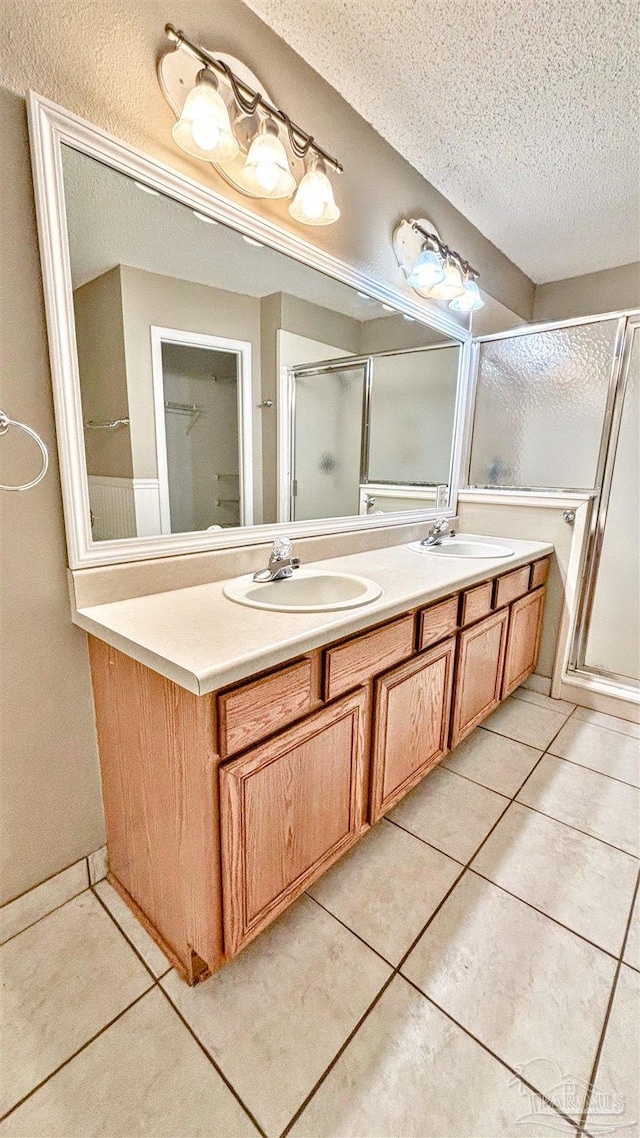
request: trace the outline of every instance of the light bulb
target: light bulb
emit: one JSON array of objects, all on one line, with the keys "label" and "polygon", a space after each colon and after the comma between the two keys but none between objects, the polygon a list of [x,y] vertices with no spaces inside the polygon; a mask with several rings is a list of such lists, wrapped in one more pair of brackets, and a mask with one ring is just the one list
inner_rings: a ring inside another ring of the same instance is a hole
[{"label": "light bulb", "polygon": [[289,208],[289,212],[294,219],[306,224],[315,225],[326,225],[335,222],[340,216],[340,211],[335,201],[331,184],[327,175],[324,161],[318,155],[312,159],[309,167],[301,181],[294,199]]},{"label": "light bulb", "polygon": [[448,259],[444,266],[444,279],[433,287],[429,289],[429,296],[434,299],[441,300],[451,300],[462,295],[464,288],[463,280],[461,270],[455,261]]},{"label": "light bulb", "polygon": [[471,312],[481,308],[484,304],[477,284],[472,280],[466,280],[463,293],[451,300],[449,307],[451,310],[461,312]]},{"label": "light bulb", "polygon": [[433,249],[423,249],[417,257],[412,269],[407,278],[409,285],[416,289],[430,289],[445,279],[445,271],[438,255]]},{"label": "light bulb", "polygon": [[203,68],[198,74],[195,86],[186,98],[180,118],[171,131],[175,142],[187,153],[202,160],[219,163],[229,161],[237,156],[239,149],[238,144],[233,133],[226,105],[218,90],[217,78],[209,68]]},{"label": "light bulb", "polygon": [[296,183],[289,167],[289,162],[284,146],[279,137],[277,124],[271,117],[262,122],[258,133],[251,144],[241,176],[243,185],[249,192],[258,197],[280,198],[290,197],[294,190]]}]

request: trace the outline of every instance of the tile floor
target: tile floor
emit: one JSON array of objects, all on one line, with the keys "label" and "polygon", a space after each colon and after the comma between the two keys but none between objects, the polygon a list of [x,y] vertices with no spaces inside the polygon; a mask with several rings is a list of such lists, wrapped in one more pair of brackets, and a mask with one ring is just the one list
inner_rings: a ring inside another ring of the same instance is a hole
[{"label": "tile floor", "polygon": [[226,1138],[290,1135],[294,1138],[496,1138],[503,1135],[639,1135],[638,1018],[640,975],[638,872],[639,733],[631,724],[520,689],[349,854],[229,966],[195,990],[185,986],[109,885],[98,882],[3,945],[3,1136],[65,1138],[156,1136]]}]

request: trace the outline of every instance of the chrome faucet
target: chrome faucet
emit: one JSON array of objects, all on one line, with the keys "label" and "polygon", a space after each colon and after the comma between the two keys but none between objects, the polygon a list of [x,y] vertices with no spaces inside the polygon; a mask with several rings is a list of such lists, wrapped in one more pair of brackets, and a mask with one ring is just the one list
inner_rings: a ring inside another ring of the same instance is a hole
[{"label": "chrome faucet", "polygon": [[253,574],[253,580],[259,582],[277,581],[292,577],[294,569],[300,567],[300,558],[291,556],[292,546],[291,540],[286,537],[279,537],[274,540],[271,550],[268,567]]},{"label": "chrome faucet", "polygon": [[439,516],[430,529],[427,536],[420,542],[421,545],[429,547],[441,544],[444,537],[452,537],[454,535],[449,522],[444,516]]}]

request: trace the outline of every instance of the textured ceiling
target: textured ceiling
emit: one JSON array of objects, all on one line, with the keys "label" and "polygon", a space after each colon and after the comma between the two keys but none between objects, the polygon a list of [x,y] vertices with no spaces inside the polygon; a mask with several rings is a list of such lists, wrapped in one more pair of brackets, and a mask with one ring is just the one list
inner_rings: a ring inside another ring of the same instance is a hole
[{"label": "textured ceiling", "polygon": [[[248,6],[261,17],[472,222],[537,283],[584,274],[639,259],[638,128],[638,11],[634,0],[452,0],[247,0]],[[251,63],[268,79],[268,60]]]}]

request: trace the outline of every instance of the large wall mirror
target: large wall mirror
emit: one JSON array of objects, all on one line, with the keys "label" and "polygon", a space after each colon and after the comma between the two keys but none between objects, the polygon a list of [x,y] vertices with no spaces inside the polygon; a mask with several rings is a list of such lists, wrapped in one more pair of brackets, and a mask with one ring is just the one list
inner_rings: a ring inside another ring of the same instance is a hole
[{"label": "large wall mirror", "polygon": [[[250,540],[245,527],[286,527],[295,523],[300,532],[359,524],[435,509],[447,510],[455,503],[456,461],[464,402],[462,390],[464,329],[455,337],[404,311],[256,239],[254,226],[241,232],[216,213],[157,189],[157,180],[135,176],[59,138],[56,165],[61,251],[66,261],[67,324],[77,413],[77,477],[82,483],[86,561],[122,560],[180,550],[180,540],[192,539],[186,548],[204,548]],[[50,185],[40,186],[40,211],[51,212]],[[47,304],[59,303],[59,288]]]}]

